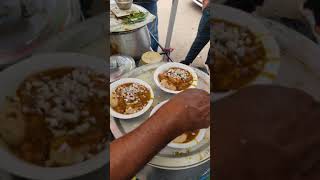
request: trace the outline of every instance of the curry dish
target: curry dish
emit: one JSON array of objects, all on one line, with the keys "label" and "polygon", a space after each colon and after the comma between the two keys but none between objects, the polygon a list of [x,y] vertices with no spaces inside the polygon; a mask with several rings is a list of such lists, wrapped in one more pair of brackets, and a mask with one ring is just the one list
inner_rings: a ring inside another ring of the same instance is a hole
[{"label": "curry dish", "polygon": [[253,33],[247,28],[228,22],[221,20],[215,19],[211,22],[212,24],[213,38],[213,47],[214,53],[213,58],[213,86],[212,90],[215,92],[222,92],[231,90],[238,89],[254,80],[263,70],[267,59],[266,56],[266,52],[263,44],[261,40]]},{"label": "curry dish", "polygon": [[132,114],[136,113],[140,111],[147,105],[151,98],[151,94],[149,89],[146,87],[140,84],[134,83],[127,83],[119,86],[112,93],[110,101],[111,103],[111,107],[117,112],[123,114]]},{"label": "curry dish", "polygon": [[107,142],[108,127],[107,108],[108,89],[106,85],[107,79],[105,75],[95,73],[91,69],[83,68],[65,67],[63,68],[51,69],[29,76],[21,83],[16,91],[16,95],[8,98],[4,109],[1,113],[0,118],[1,125],[0,132],[1,136],[15,155],[24,160],[37,165],[49,167],[57,167],[70,165],[84,161],[94,156],[98,153],[105,149]]},{"label": "curry dish", "polygon": [[166,88],[170,90],[176,91],[180,91],[184,90],[188,88],[192,85],[193,81],[193,77],[191,73],[188,71],[184,69],[180,68],[177,68],[173,67],[175,68],[171,68],[166,71],[162,73],[160,73],[158,77],[161,85]]},{"label": "curry dish", "polygon": [[192,131],[186,132],[179,136],[175,138],[172,142],[175,143],[187,143],[195,139],[197,135],[198,135],[200,130],[195,130],[197,131]]}]

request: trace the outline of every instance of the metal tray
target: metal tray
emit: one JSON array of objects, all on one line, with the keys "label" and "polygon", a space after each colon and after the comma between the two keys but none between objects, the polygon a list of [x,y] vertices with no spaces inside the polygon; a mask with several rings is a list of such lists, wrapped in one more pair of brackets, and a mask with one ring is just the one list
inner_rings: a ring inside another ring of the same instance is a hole
[{"label": "metal tray", "polygon": [[[176,170],[186,169],[198,166],[210,160],[210,128],[208,128],[205,138],[196,146],[192,148],[188,149],[178,150],[166,147],[153,158],[148,164],[151,166],[163,169]],[[152,107],[143,115],[139,117],[133,119],[127,120],[123,120],[111,117],[110,118],[110,128],[116,139],[131,131],[147,120],[153,107],[161,102],[171,98],[174,95],[165,92],[160,89],[155,83],[153,79],[153,74],[157,67],[165,63],[156,63],[158,64],[145,65],[135,69],[132,71],[124,75],[123,78],[127,77],[136,78],[146,81],[152,88],[155,94],[155,98]],[[197,88],[205,90],[210,93],[210,77],[202,71],[195,69],[199,79]]]}]

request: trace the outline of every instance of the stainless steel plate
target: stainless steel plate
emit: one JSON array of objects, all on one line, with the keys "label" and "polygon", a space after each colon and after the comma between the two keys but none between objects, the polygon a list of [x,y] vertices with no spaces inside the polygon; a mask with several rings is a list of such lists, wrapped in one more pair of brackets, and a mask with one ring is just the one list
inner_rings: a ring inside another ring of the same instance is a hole
[{"label": "stainless steel plate", "polygon": [[[178,150],[167,147],[165,148],[149,162],[149,165],[157,168],[173,170],[178,170],[190,168],[198,166],[210,160],[210,129],[208,128],[205,138],[196,146],[190,149]],[[174,95],[165,92],[160,89],[155,83],[153,79],[153,74],[157,67],[165,63],[156,63],[158,64],[145,65],[138,68],[124,75],[123,78],[127,77],[136,78],[146,81],[152,88],[154,92],[155,97],[152,108],[164,100],[170,99]],[[147,120],[152,109],[151,107],[145,114],[139,117],[133,119],[127,120],[123,120],[111,117],[110,118],[110,127],[113,134],[116,139],[131,131]],[[199,79],[197,88],[205,90],[210,93],[210,79],[208,75],[201,71],[197,69],[195,69]]]}]

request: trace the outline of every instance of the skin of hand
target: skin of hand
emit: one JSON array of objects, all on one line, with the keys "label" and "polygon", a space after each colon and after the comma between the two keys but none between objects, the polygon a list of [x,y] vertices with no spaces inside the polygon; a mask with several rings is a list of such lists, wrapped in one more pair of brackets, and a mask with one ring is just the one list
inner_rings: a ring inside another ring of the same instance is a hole
[{"label": "skin of hand", "polygon": [[178,127],[179,130],[178,135],[184,132],[203,128],[209,126],[210,122],[210,95],[206,91],[198,89],[189,89],[175,96],[167,103],[154,114],[170,114],[170,116],[176,120],[172,121],[174,127]]},{"label": "skin of hand", "polygon": [[174,96],[169,102],[164,105],[151,117],[136,129],[122,137],[114,141],[110,145],[110,180],[130,180],[140,170],[162,149],[172,140],[179,135],[187,131],[199,129],[208,127],[210,123],[210,97],[208,93],[202,90],[196,89],[188,89]]},{"label": "skin of hand", "polygon": [[275,86],[253,86],[239,90],[236,94],[213,103],[214,119],[211,124],[214,140],[213,148],[214,160],[212,165],[216,179],[227,180],[279,180],[288,179],[303,180],[319,179],[320,175],[319,155],[320,147],[319,123],[320,117],[320,105],[310,96],[299,90]]}]

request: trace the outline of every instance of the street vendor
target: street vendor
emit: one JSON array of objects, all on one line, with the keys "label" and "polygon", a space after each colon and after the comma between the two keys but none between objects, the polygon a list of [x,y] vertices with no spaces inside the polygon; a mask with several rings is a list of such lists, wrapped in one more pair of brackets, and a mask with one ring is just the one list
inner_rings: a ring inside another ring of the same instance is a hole
[{"label": "street vendor", "polygon": [[132,177],[141,169],[162,149],[172,140],[179,135],[185,132],[209,127],[210,121],[210,96],[206,91],[197,89],[190,89],[182,92],[172,98],[169,102],[164,105],[149,119],[136,129],[128,134],[112,142],[110,146],[110,180],[126,180]]}]

